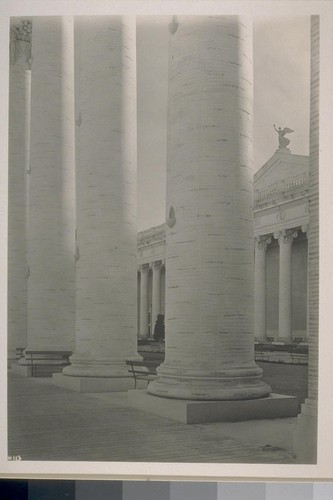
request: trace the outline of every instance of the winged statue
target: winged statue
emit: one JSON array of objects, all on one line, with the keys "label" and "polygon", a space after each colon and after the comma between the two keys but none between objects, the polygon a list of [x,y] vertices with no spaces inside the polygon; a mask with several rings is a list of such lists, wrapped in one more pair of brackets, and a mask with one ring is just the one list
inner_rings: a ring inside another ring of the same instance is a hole
[{"label": "winged statue", "polygon": [[275,123],[273,126],[275,130],[278,134],[279,146],[281,148],[287,147],[289,145],[290,141],[289,139],[285,137],[285,135],[294,132],[294,130],[287,127],[286,127],[283,129],[281,129],[281,127],[276,128]]}]

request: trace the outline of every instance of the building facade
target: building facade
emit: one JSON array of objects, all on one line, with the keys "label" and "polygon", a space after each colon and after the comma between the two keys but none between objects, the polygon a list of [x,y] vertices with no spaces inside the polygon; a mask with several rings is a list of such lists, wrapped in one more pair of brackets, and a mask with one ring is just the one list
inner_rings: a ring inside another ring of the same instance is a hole
[{"label": "building facade", "polygon": [[[254,226],[255,246],[254,250],[255,268],[255,336],[257,340],[270,340],[286,342],[307,341],[307,234],[309,218],[309,157],[293,154],[288,147],[279,147],[273,155],[254,175]],[[165,278],[167,270],[165,263],[165,224],[147,229],[138,234],[138,337],[149,338],[153,336],[157,314],[165,314]]]}]

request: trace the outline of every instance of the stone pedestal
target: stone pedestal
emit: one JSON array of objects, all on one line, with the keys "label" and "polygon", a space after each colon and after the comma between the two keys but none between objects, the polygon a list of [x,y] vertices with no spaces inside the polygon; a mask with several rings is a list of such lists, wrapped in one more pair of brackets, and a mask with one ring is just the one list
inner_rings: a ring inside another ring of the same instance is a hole
[{"label": "stone pedestal", "polygon": [[[71,364],[62,371],[66,377],[115,379],[102,384],[111,384],[114,390],[125,390],[129,376],[125,359],[140,359],[136,349],[137,262],[136,249],[137,239],[136,216],[136,77],[135,18],[116,16],[76,17],[75,33],[77,116],[77,158],[76,203],[77,207],[76,276],[76,350],[70,360]],[[80,384],[82,388],[89,382],[68,381],[68,384]],[[98,387],[102,381],[95,381]]]},{"label": "stone pedestal", "polygon": [[166,263],[166,360],[157,370],[159,378],[148,386],[148,393],[161,397],[192,400],[231,400],[260,398],[269,394],[270,389],[261,379],[262,371],[254,362],[253,309],[254,280],[253,241],[252,98],[252,29],[247,20],[236,16],[191,16],[177,18],[170,26],[171,35],[169,65],[167,198]]},{"label": "stone pedestal", "polygon": [[126,378],[122,373],[120,377],[92,377],[68,376],[62,373],[54,373],[52,377],[52,383],[57,386],[77,392],[84,393],[118,392],[124,392],[134,388],[133,378],[129,376]]},{"label": "stone pedestal", "polygon": [[12,18],[11,25],[9,86],[9,158],[8,181],[8,331],[8,359],[9,365],[17,362],[16,355],[16,347],[26,347],[27,339],[27,218],[30,129],[31,55],[31,39],[32,23],[29,19]]},{"label": "stone pedestal", "polygon": [[130,390],[128,393],[130,407],[166,418],[188,424],[193,424],[215,422],[233,422],[260,419],[271,419],[297,416],[298,406],[298,402],[296,397],[283,395],[273,394],[265,398],[249,400],[221,401],[204,401],[182,400],[159,398],[152,396],[145,390]]},{"label": "stone pedestal", "polygon": [[285,343],[292,342],[292,260],[291,256],[292,244],[294,238],[297,237],[297,231],[291,230],[284,230],[275,234],[275,236],[279,242],[279,247],[280,251],[279,256],[279,340],[285,342]]},{"label": "stone pedestal", "polygon": [[265,237],[255,238],[255,277],[254,318],[254,334],[256,339],[261,340],[267,340],[266,321],[266,251],[267,245],[271,242],[271,238]]},{"label": "stone pedestal", "polygon": [[145,264],[140,267],[141,274],[140,287],[140,338],[148,338],[149,334],[149,322],[148,315],[149,311],[148,302],[148,286],[149,268],[149,264]]},{"label": "stone pedestal", "polygon": [[[75,161],[74,148],[74,78],[73,55],[73,18],[53,17],[35,17],[33,21],[31,96],[31,122],[29,200],[28,267],[28,336],[27,349],[37,351],[68,351],[73,350],[75,328],[74,296],[75,288],[74,236],[75,203],[74,188]],[[30,359],[22,358],[19,363],[29,365]]]}]

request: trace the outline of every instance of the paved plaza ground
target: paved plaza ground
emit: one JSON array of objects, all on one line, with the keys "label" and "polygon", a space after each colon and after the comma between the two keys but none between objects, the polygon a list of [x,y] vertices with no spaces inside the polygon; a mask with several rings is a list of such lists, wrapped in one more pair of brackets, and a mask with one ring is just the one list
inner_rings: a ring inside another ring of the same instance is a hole
[{"label": "paved plaza ground", "polygon": [[[20,455],[22,460],[155,462],[224,463],[294,463],[295,459],[292,450],[292,435],[297,419],[291,418],[230,423],[184,424],[156,416],[130,408],[127,402],[127,393],[81,394],[57,387],[47,378],[26,378],[9,372],[8,379],[8,455]],[[272,384],[274,392],[282,388],[285,394],[298,395],[300,403],[306,394],[306,366],[279,365],[272,363],[263,363],[266,381]]]}]

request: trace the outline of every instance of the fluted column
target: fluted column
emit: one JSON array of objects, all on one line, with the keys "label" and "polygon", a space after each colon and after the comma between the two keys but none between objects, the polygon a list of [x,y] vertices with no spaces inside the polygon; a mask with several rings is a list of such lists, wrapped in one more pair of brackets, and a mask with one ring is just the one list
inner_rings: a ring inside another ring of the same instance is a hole
[{"label": "fluted column", "polygon": [[254,303],[254,336],[259,340],[264,340],[267,338],[266,323],[266,253],[267,245],[271,242],[271,238],[266,236],[260,236],[255,238],[255,266],[254,270],[255,278],[255,284],[254,288],[255,292]]},{"label": "fluted column", "polygon": [[274,236],[279,240],[279,340],[286,342],[292,342],[292,258],[291,254],[293,238],[297,237],[297,231],[293,230],[284,230],[274,234]]},{"label": "fluted column", "polygon": [[149,334],[149,319],[148,315],[149,311],[148,296],[148,289],[149,267],[148,263],[141,266],[140,296],[140,337],[144,338],[148,338]]},{"label": "fluted column", "polygon": [[152,268],[153,273],[152,278],[152,322],[151,320],[152,328],[152,333],[154,332],[154,328],[158,314],[160,314],[161,308],[161,273],[162,261],[154,261]]},{"label": "fluted column", "polygon": [[159,379],[149,384],[148,393],[168,398],[208,400],[253,399],[269,394],[269,388],[261,379],[262,370],[254,363],[253,312],[254,306],[253,212],[252,127],[253,106],[252,67],[252,28],[249,20],[233,16],[190,16],[174,19],[170,26],[171,35],[169,65],[167,178],[166,283],[166,360],[158,369]]},{"label": "fluted column", "polygon": [[16,360],[16,347],[26,347],[27,337],[27,225],[28,181],[30,138],[30,120],[31,64],[31,41],[32,23],[30,19],[13,18],[11,22],[10,41],[9,101],[9,150],[8,193],[9,206],[8,215],[8,358],[9,362]]},{"label": "fluted column", "polygon": [[96,378],[108,378],[113,390],[122,388],[129,376],[126,359],[138,357],[136,350],[137,277],[136,177],[136,66],[135,19],[131,17],[111,16],[75,18],[76,79],[77,157],[76,203],[77,207],[76,326],[76,349],[70,364],[62,373],[67,377],[94,378],[97,387],[100,382]]},{"label": "fluted column", "polygon": [[[31,104],[31,140],[29,189],[28,286],[28,349],[40,351],[72,350],[74,346],[75,322],[75,287],[74,232],[75,227],[74,170],[75,161],[74,146],[74,78],[73,55],[73,19],[69,17],[33,17]],[[22,365],[30,361],[22,360]]]}]

